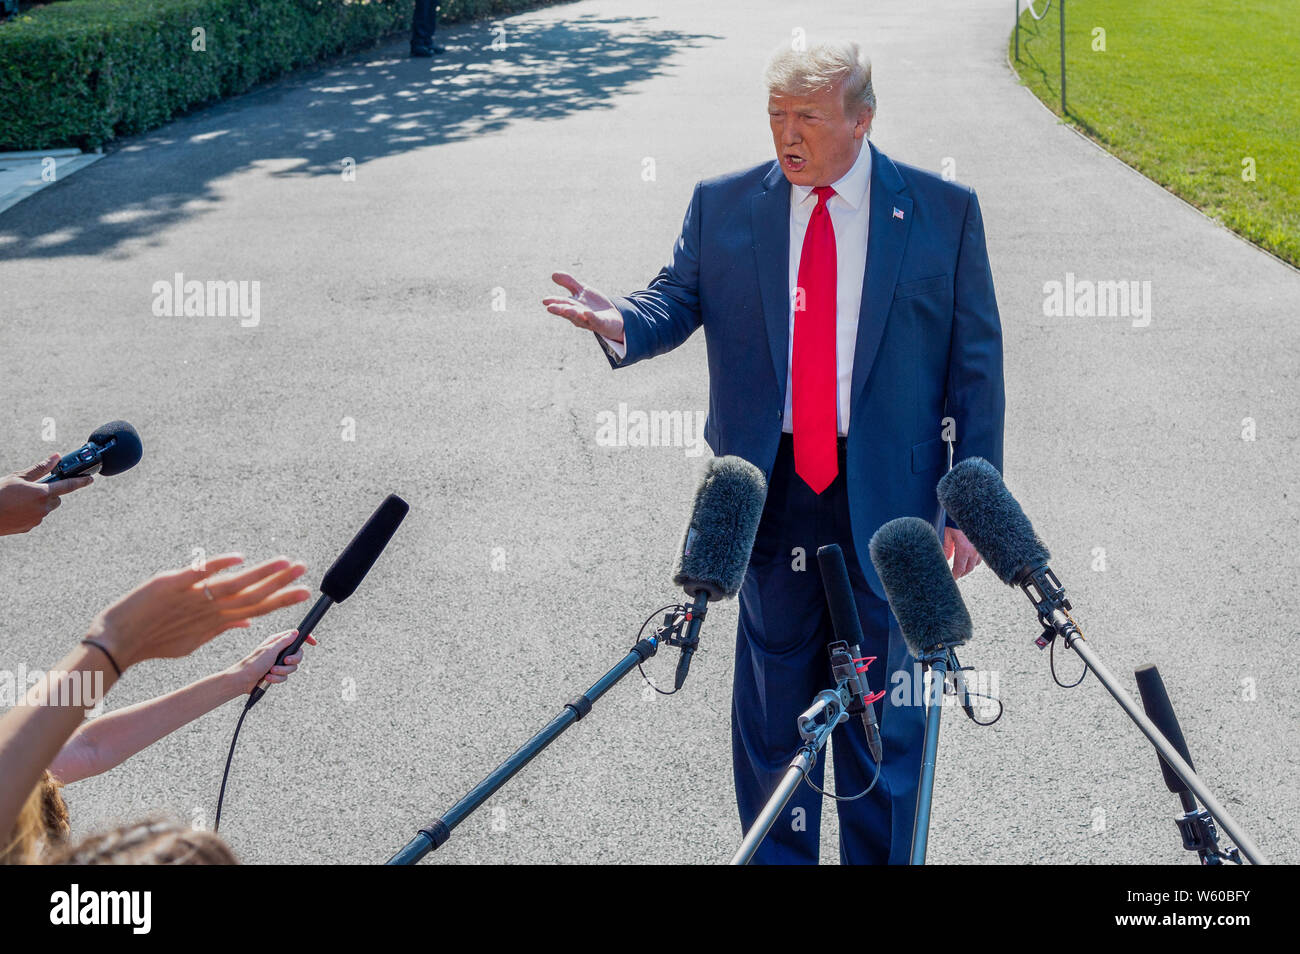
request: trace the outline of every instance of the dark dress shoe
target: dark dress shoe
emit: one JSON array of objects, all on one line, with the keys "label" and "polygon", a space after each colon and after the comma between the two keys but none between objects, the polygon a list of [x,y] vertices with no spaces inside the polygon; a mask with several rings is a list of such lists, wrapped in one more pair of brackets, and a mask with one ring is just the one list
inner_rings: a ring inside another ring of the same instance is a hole
[{"label": "dark dress shoe", "polygon": [[426,58],[445,53],[445,48],[438,45],[432,45],[425,47],[412,47],[410,53],[410,57],[422,58]]}]

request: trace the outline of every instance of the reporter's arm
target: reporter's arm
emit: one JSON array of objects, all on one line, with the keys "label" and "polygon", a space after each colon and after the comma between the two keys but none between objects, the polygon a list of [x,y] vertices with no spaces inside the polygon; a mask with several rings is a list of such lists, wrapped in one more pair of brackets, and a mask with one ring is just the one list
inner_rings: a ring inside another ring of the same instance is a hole
[{"label": "reporter's arm", "polygon": [[100,645],[81,645],[67,655],[26,695],[30,704],[15,706],[0,719],[0,832],[10,831],[25,800],[40,777],[81,722],[89,706],[50,704],[86,700],[72,681],[88,678],[93,690],[106,692],[116,683],[120,672],[145,659],[181,657],[229,628],[248,628],[251,619],[309,598],[310,590],[287,585],[305,572],[305,566],[280,558],[218,580],[208,578],[243,561],[237,554],[210,559],[205,567],[160,573],[103,610],[92,623],[86,636]]},{"label": "reporter's arm", "polygon": [[[102,651],[90,645],[80,645],[64,657],[29,690],[22,704],[14,706],[0,720],[0,832],[11,831],[23,805],[50,763],[82,720],[92,700],[86,700],[80,690],[84,682],[74,688],[74,680],[87,680],[96,691],[101,687],[105,693],[118,681],[117,672]],[[84,703],[76,705],[58,704],[72,700]]]},{"label": "reporter's arm", "polygon": [[55,509],[60,506],[62,496],[89,485],[94,481],[91,476],[74,477],[45,484],[38,482],[50,473],[60,460],[59,454],[53,454],[44,461],[22,471],[0,478],[0,535],[23,534],[35,528]]},{"label": "reporter's arm", "polygon": [[[104,773],[171,733],[227,702],[245,695],[264,677],[273,682],[283,682],[295,671],[302,658],[301,649],[277,666],[274,659],[296,638],[297,631],[293,630],[267,638],[260,646],[234,666],[199,680],[174,692],[109,713],[81,725],[58,753],[48,768],[63,785]],[[309,635],[306,642],[315,646],[316,640]]]}]

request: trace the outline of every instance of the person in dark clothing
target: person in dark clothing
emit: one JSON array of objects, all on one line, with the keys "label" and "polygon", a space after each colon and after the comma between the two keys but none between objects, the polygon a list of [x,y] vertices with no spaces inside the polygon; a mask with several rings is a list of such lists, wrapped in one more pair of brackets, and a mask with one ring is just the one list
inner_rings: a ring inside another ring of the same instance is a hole
[{"label": "person in dark clothing", "polygon": [[429,57],[446,52],[445,48],[434,43],[438,8],[437,0],[415,0],[412,28],[410,55],[414,57]]}]

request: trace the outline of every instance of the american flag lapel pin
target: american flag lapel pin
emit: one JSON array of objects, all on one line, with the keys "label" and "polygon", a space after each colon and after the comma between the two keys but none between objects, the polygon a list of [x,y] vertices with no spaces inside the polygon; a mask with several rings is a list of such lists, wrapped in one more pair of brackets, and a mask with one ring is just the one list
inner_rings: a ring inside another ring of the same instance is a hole
[{"label": "american flag lapel pin", "polygon": [[899,220],[904,220],[904,214],[902,210],[894,206],[893,211],[893,218]]}]

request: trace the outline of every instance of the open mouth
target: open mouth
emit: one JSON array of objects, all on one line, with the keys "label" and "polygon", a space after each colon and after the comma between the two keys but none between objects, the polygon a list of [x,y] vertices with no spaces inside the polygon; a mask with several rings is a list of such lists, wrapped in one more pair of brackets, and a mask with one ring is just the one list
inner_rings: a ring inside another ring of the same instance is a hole
[{"label": "open mouth", "polygon": [[806,159],[800,156],[786,152],[782,157],[783,164],[786,169],[793,172],[798,172],[802,170],[806,164]]}]

